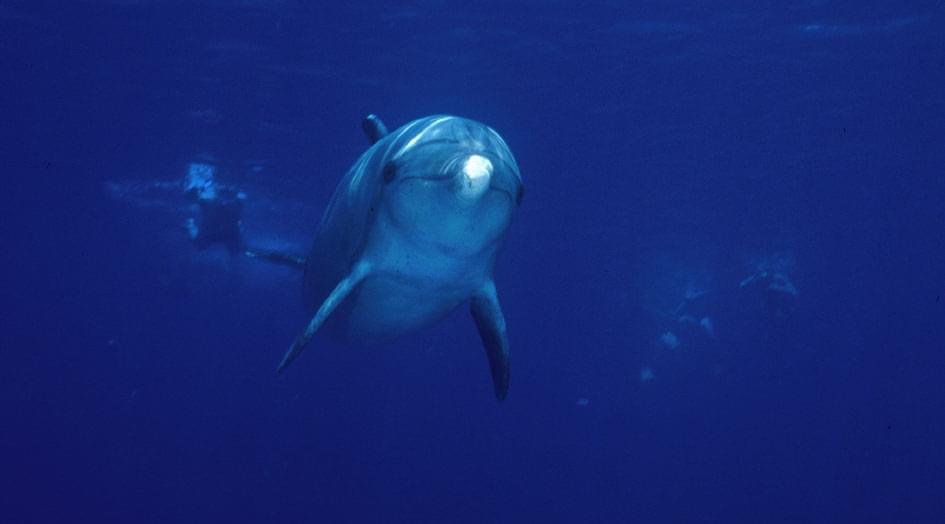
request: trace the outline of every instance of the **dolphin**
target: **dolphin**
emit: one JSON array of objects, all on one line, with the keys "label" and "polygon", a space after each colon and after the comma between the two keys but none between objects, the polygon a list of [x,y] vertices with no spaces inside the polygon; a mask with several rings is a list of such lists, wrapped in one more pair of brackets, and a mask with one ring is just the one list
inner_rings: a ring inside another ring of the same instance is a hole
[{"label": "dolphin", "polygon": [[417,119],[392,132],[373,114],[363,120],[363,129],[372,143],[338,184],[317,229],[309,257],[280,262],[304,267],[303,296],[315,314],[293,343],[276,369],[281,372],[294,360],[331,316],[331,330],[348,341],[370,342],[391,339],[435,322],[463,303],[468,303],[487,355],[497,401],[506,399],[509,382],[509,347],[506,325],[493,278],[494,265],[513,214],[522,201],[523,187],[520,170],[507,144],[493,129],[475,121],[454,116],[440,115]]}]

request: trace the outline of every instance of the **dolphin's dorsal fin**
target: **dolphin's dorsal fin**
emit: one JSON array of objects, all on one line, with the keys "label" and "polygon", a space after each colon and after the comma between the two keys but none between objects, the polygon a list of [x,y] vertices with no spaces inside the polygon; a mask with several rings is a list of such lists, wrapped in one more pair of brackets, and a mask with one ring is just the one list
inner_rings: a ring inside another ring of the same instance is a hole
[{"label": "dolphin's dorsal fin", "polygon": [[362,127],[367,137],[372,144],[376,143],[388,134],[387,128],[377,115],[372,113],[365,117],[362,122]]},{"label": "dolphin's dorsal fin", "polygon": [[509,346],[507,337],[505,320],[498,299],[494,282],[489,280],[478,295],[474,296],[471,301],[471,312],[486,350],[493,382],[496,399],[501,402],[507,397],[509,383]]}]

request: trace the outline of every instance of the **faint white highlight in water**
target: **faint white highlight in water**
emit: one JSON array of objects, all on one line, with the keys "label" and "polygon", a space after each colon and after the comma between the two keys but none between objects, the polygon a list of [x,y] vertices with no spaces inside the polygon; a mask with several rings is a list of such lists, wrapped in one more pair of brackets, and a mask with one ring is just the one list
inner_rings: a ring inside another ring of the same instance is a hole
[{"label": "faint white highlight in water", "polygon": [[640,371],[640,381],[643,383],[653,380],[655,377],[654,371],[649,367],[643,367]]},{"label": "faint white highlight in water", "polygon": [[702,328],[705,332],[710,338],[715,338],[715,333],[714,324],[712,320],[708,317],[703,317],[699,323]]},{"label": "faint white highlight in water", "polygon": [[674,333],[667,331],[659,339],[665,350],[666,349],[673,350],[679,347],[680,343],[679,339]]}]

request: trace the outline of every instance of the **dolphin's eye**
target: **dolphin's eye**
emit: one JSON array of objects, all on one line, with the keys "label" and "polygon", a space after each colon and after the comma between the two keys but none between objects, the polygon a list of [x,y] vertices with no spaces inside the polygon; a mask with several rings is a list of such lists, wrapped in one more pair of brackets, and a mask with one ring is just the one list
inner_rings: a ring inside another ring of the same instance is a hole
[{"label": "dolphin's eye", "polygon": [[385,182],[391,182],[396,177],[396,173],[397,169],[393,162],[388,162],[383,169],[383,177]]}]

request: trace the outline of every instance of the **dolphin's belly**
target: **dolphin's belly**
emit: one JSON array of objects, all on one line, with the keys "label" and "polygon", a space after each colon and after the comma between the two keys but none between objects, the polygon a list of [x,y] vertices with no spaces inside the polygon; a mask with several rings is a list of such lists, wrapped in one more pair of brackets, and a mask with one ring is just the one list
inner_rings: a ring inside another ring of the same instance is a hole
[{"label": "dolphin's belly", "polygon": [[395,337],[418,329],[436,321],[469,298],[470,292],[467,286],[458,286],[454,283],[408,279],[388,274],[382,274],[365,279],[347,309],[347,319],[346,334],[349,339],[364,342],[371,342]]},{"label": "dolphin's belly", "polygon": [[374,224],[365,249],[364,258],[369,261],[372,268],[369,275],[347,301],[340,315],[346,316],[342,334],[350,340],[368,342],[391,338],[408,333],[436,321],[477,293],[489,275],[493,250],[489,248],[475,254],[448,253],[438,248],[415,242],[410,233],[394,227],[383,217]]}]

